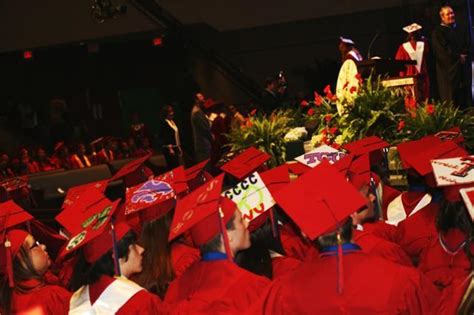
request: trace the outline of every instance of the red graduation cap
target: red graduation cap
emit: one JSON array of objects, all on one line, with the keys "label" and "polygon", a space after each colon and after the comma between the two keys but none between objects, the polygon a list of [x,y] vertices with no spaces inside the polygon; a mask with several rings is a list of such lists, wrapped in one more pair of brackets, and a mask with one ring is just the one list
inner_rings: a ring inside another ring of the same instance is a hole
[{"label": "red graduation cap", "polygon": [[94,213],[97,207],[103,207],[103,210],[111,205],[111,201],[107,199],[104,195],[97,191],[91,191],[92,196],[88,197],[87,202],[78,202],[66,208],[59,214],[55,217],[56,221],[60,223],[69,233],[73,235],[78,233],[84,229],[84,225],[88,225],[88,220],[96,215]]},{"label": "red graduation cap", "polygon": [[346,155],[341,159],[333,164],[333,166],[337,168],[342,175],[346,177],[348,172],[349,172],[351,165],[355,156],[353,154],[349,154],[347,155]]},{"label": "red graduation cap", "polygon": [[9,200],[0,204],[0,228],[3,231],[7,231],[5,230],[11,228],[16,225],[32,220],[34,217],[18,205],[12,200]]},{"label": "red graduation cap", "polygon": [[[104,198],[99,202],[92,205],[87,209],[87,214],[79,212],[72,213],[70,219],[74,221],[79,222],[79,232],[75,233],[73,237],[71,237],[59,256],[61,258],[73,252],[87,244],[102,234],[107,228],[111,219],[119,205],[120,199],[112,202]],[[95,260],[89,260],[86,255],[86,259],[91,263]],[[109,248],[113,247],[111,243]],[[99,252],[95,255],[101,254]],[[104,254],[102,253],[99,258]]]},{"label": "red graduation cap", "polygon": [[62,209],[69,207],[79,202],[87,204],[92,203],[97,196],[101,197],[107,187],[108,181],[110,181],[106,179],[102,180],[77,186],[72,187],[67,190],[66,196],[63,202]]},{"label": "red graduation cap", "polygon": [[357,189],[346,180],[335,167],[326,162],[319,165],[295,181],[287,185],[275,193],[274,197],[277,202],[301,229],[309,238],[313,240],[319,236],[332,230],[348,217],[352,213],[367,205],[367,200],[359,193]]},{"label": "red graduation cap", "polygon": [[409,155],[407,158],[408,162],[420,175],[424,176],[430,174],[433,170],[431,164],[431,160],[436,159],[450,158],[455,157],[466,156],[469,154],[465,150],[452,141],[448,140],[429,148],[413,156]]},{"label": "red graduation cap", "polygon": [[127,175],[131,174],[139,169],[152,154],[150,153],[140,158],[138,158],[128,163],[121,168],[113,177],[109,179],[109,182],[119,179]]},{"label": "red graduation cap", "polygon": [[389,143],[375,136],[371,136],[360,140],[356,141],[343,145],[343,148],[356,156],[364,155],[365,154],[369,154],[372,161],[379,159],[381,156],[380,150],[389,146]]},{"label": "red graduation cap", "polygon": [[353,160],[349,167],[348,176],[349,180],[357,189],[361,189],[365,185],[370,185],[371,178],[370,163],[368,154],[364,154]]},{"label": "red graduation cap", "polygon": [[264,163],[272,157],[270,155],[253,147],[250,147],[236,157],[230,161],[221,166],[221,170],[227,173],[232,175],[238,179],[241,180],[249,175],[260,167]]},{"label": "red graduation cap", "polygon": [[427,148],[438,145],[442,142],[439,138],[432,136],[427,136],[420,139],[411,141],[404,142],[397,145],[397,149],[403,166],[406,170],[412,167],[409,163],[411,156],[415,155],[421,152]]},{"label": "red graduation cap", "polygon": [[311,168],[299,162],[287,162],[286,164],[289,170],[292,174],[300,176],[301,175],[311,170]]},{"label": "red graduation cap", "polygon": [[177,201],[174,217],[170,228],[169,241],[188,231],[195,246],[201,246],[213,238],[219,233],[223,233],[227,254],[231,257],[225,225],[232,217],[236,209],[236,205],[229,199],[221,196],[221,193],[224,175],[221,174],[181,199]]},{"label": "red graduation cap", "polygon": [[204,169],[207,164],[209,163],[210,159],[207,159],[190,167],[186,169],[185,170],[185,175],[186,179],[188,182],[192,180],[198,176]]},{"label": "red graduation cap", "polygon": [[453,127],[453,128],[443,131],[437,133],[433,136],[439,137],[438,138],[443,141],[450,140],[454,142],[459,145],[463,144],[464,142],[464,138],[461,131],[459,127]]},{"label": "red graduation cap", "polygon": [[168,182],[172,187],[177,195],[179,195],[188,191],[188,187],[187,183],[186,174],[183,166],[180,166],[170,171],[156,177],[155,178],[156,180],[160,180]]},{"label": "red graduation cap", "polygon": [[[114,225],[109,222],[105,227],[103,231],[97,236],[89,239],[84,245],[84,255],[86,259],[89,263],[93,263],[100,259],[104,255],[109,251],[113,249],[114,243],[120,241],[127,232],[131,230],[130,226],[126,223],[122,221]],[[115,233],[115,241],[114,237],[113,233]]]}]

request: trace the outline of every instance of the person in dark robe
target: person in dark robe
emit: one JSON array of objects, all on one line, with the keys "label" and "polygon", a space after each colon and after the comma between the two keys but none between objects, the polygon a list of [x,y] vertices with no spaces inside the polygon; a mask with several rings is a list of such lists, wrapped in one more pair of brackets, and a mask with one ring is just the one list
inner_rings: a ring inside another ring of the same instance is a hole
[{"label": "person in dark robe", "polygon": [[462,108],[468,107],[472,105],[471,85],[472,81],[471,60],[469,57],[470,39],[468,30],[456,24],[454,9],[450,6],[443,6],[440,11],[441,24],[436,26],[432,34],[432,47],[436,62],[436,73],[440,100],[444,102],[451,103]]},{"label": "person in dark robe", "polygon": [[180,139],[179,130],[174,120],[174,111],[172,105],[165,105],[162,110],[162,118],[160,124],[160,137],[162,148],[163,154],[164,154],[168,170],[172,170],[180,165],[180,157],[182,157],[181,143]]}]

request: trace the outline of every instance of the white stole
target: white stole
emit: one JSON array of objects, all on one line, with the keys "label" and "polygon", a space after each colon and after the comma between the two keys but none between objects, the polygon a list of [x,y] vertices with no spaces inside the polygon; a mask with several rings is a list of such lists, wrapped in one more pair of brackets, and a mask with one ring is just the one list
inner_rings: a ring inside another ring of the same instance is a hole
[{"label": "white stole", "polygon": [[180,146],[179,131],[176,125],[173,120],[170,120],[166,119],[166,121],[170,127],[174,130],[175,137],[175,141],[177,146]]},{"label": "white stole", "polygon": [[89,284],[82,287],[73,294],[70,301],[69,315],[104,315],[117,313],[119,309],[129,301],[135,294],[144,289],[137,284],[127,279],[121,277],[114,280],[101,294],[94,304],[91,304],[89,290]]},{"label": "white stole", "polygon": [[411,60],[416,60],[417,64],[415,66],[418,72],[419,73],[420,73],[422,60],[423,58],[424,46],[424,42],[420,41],[417,41],[416,46],[416,50],[414,49],[413,48],[410,42],[404,42],[403,47],[409,56]]},{"label": "white stole", "polygon": [[[399,222],[403,221],[407,218],[407,214],[402,201],[402,195],[399,195],[388,205],[387,210],[387,219],[386,223],[397,226]],[[420,200],[409,216],[411,216],[426,206],[431,202],[432,198],[430,194],[425,194]]]},{"label": "white stole", "polygon": [[352,50],[347,53],[353,57],[355,61],[359,62],[362,61],[363,58],[362,57],[360,54]]}]

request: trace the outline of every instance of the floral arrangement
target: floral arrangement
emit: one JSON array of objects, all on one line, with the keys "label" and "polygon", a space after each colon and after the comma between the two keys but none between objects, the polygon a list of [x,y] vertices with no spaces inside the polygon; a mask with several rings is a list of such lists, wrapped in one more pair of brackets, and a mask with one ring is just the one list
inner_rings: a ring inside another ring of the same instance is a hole
[{"label": "floral arrangement", "polygon": [[227,136],[229,140],[231,151],[239,151],[247,148],[253,146],[273,156],[268,162],[269,167],[275,167],[285,162],[286,158],[285,135],[295,126],[293,117],[294,113],[290,110],[277,110],[269,116],[263,115],[256,115],[253,111],[240,128],[233,128]]},{"label": "floral arrangement", "polygon": [[308,133],[305,127],[298,127],[291,129],[284,137],[284,141],[287,142],[297,141],[302,139],[307,136]]}]

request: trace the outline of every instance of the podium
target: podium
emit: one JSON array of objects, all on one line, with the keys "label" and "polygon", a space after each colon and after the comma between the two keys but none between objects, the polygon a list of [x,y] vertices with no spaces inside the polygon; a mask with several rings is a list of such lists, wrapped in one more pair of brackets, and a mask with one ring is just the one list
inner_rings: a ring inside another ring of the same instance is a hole
[{"label": "podium", "polygon": [[382,84],[386,87],[392,88],[406,87],[410,90],[415,100],[418,100],[422,90],[423,79],[420,75],[400,77],[400,72],[405,71],[407,65],[416,65],[416,60],[402,60],[380,59],[370,59],[357,63],[358,72],[360,73],[363,78],[367,78],[371,76],[374,80],[380,75],[382,79]]}]

